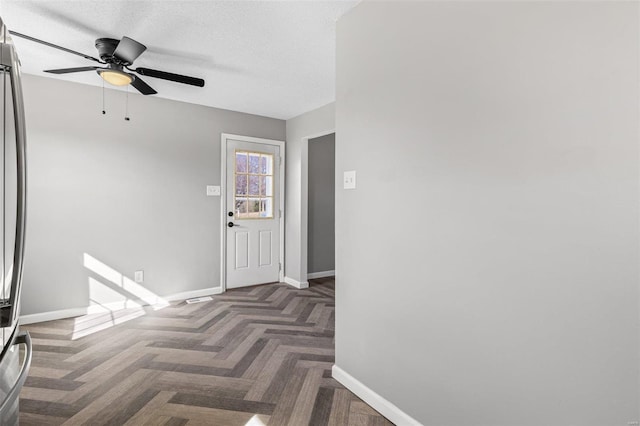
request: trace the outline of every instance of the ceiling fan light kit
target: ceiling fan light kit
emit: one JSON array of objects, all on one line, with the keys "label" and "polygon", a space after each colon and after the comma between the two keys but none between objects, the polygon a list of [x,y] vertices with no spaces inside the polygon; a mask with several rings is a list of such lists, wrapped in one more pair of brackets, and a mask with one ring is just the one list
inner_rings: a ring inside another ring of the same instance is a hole
[{"label": "ceiling fan light kit", "polygon": [[203,79],[146,68],[130,68],[135,60],[146,50],[146,46],[126,36],[120,40],[108,38],[99,38],[94,42],[100,59],[45,41],[10,30],[10,34],[73,54],[106,66],[105,67],[93,66],[48,70],[44,72],[56,74],[63,74],[95,70],[105,82],[117,86],[126,86],[130,84],[143,95],[150,95],[158,93],[139,77],[131,73],[200,87],[204,87],[205,83]]},{"label": "ceiling fan light kit", "polygon": [[115,86],[125,86],[132,83],[134,77],[128,74],[121,70],[115,69],[98,69],[97,73],[108,83]]}]

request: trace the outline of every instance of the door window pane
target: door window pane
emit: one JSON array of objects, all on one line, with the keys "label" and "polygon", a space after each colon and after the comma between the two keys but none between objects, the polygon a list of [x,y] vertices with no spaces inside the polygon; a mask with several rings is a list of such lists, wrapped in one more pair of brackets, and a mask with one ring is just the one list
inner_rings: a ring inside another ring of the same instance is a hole
[{"label": "door window pane", "polygon": [[260,191],[259,195],[263,196],[267,195],[265,194],[266,190],[266,181],[267,177],[265,176],[259,176],[259,183]]},{"label": "door window pane", "polygon": [[269,197],[273,197],[273,177],[271,176],[266,176],[262,177],[264,179],[263,184],[261,187],[262,190],[261,195]]},{"label": "door window pane", "polygon": [[249,173],[255,174],[259,174],[260,154],[256,153],[249,153]]},{"label": "door window pane", "polygon": [[250,175],[248,176],[249,182],[249,195],[257,196],[260,195],[260,176],[254,175]]},{"label": "door window pane", "polygon": [[251,217],[255,217],[255,213],[259,213],[260,211],[260,200],[258,199],[249,199],[249,214],[251,214],[250,218]]},{"label": "door window pane", "polygon": [[236,152],[236,171],[240,173],[246,173],[247,171],[247,153],[245,152]]},{"label": "door window pane", "polygon": [[247,211],[247,199],[236,198],[235,203],[235,209],[236,217],[239,217],[243,215],[246,215]]},{"label": "door window pane", "polygon": [[235,193],[238,195],[246,195],[247,193],[247,175],[238,175],[237,173],[236,178],[236,184]]},{"label": "door window pane", "polygon": [[260,213],[260,217],[272,217],[273,208],[272,205],[272,198],[262,198],[261,200]]},{"label": "door window pane", "polygon": [[262,155],[260,161],[260,174],[267,175],[272,175],[272,167],[273,157],[271,156]]},{"label": "door window pane", "polygon": [[274,183],[273,174],[273,155],[259,152],[236,151],[235,184],[235,201],[236,219],[261,219],[265,218],[270,219],[274,217],[273,212],[273,197],[274,191],[273,187]]}]

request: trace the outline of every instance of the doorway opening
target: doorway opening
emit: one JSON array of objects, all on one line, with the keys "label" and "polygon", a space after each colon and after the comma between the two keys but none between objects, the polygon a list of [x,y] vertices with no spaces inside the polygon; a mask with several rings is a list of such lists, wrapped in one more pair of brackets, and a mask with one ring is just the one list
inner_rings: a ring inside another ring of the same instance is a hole
[{"label": "doorway opening", "polygon": [[308,140],[307,183],[308,210],[307,231],[307,279],[314,279],[335,276],[335,132]]}]

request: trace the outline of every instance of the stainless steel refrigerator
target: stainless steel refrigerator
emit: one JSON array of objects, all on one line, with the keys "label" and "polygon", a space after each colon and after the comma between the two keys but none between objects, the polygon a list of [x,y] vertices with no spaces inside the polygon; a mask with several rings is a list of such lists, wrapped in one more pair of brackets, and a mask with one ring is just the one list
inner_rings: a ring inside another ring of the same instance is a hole
[{"label": "stainless steel refrigerator", "polygon": [[2,344],[0,356],[0,426],[18,424],[18,396],[27,376],[31,360],[32,348],[28,333],[21,333],[19,329],[20,299],[21,294],[25,228],[26,198],[26,177],[25,124],[21,81],[18,58],[7,29],[0,17],[0,337]]}]

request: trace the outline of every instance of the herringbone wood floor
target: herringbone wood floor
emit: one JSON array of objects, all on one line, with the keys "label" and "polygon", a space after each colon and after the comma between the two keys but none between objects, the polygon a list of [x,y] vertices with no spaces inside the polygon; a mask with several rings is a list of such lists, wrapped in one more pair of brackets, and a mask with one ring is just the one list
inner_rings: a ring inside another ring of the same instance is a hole
[{"label": "herringbone wood floor", "polygon": [[214,296],[214,301],[196,304],[175,303],[161,310],[146,309],[41,323],[23,327],[31,333],[34,345],[33,365],[20,399],[20,425],[106,425],[186,425],[389,425],[388,421],[333,379],[330,373],[334,360],[334,279],[313,280],[310,289],[298,290],[284,284],[272,284],[228,291],[225,295]]}]

